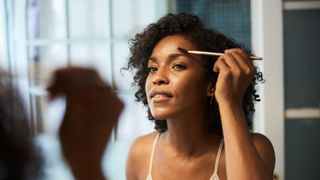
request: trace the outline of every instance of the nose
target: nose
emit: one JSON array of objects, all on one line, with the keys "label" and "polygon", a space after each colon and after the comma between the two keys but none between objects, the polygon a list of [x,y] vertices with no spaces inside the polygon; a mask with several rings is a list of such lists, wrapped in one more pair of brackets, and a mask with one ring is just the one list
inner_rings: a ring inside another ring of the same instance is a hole
[{"label": "nose", "polygon": [[157,73],[155,77],[154,75],[153,82],[153,84],[156,85],[160,85],[167,84],[169,83],[169,79],[162,73]]}]

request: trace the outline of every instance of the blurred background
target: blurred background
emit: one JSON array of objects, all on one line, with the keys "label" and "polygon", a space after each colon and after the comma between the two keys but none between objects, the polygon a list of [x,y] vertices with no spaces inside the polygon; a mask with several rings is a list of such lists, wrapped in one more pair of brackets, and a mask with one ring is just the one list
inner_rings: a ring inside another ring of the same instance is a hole
[{"label": "blurred background", "polygon": [[73,178],[61,155],[56,135],[65,106],[63,100],[57,100],[51,103],[47,103],[47,94],[45,89],[49,82],[50,76],[56,68],[72,65],[91,67],[97,69],[104,79],[110,84],[126,106],[116,127],[104,158],[104,169],[110,180],[125,179],[125,163],[130,143],[138,136],[153,131],[153,125],[146,118],[146,109],[134,101],[135,89],[131,87],[133,72],[120,70],[126,63],[129,53],[129,39],[148,25],[168,13],[190,12],[199,16],[208,27],[215,28],[252,49],[255,54],[264,57],[264,61],[256,64],[264,74],[265,82],[259,86],[262,102],[256,105],[257,112],[255,116],[254,131],[267,135],[271,140],[276,151],[276,165],[275,174],[280,180],[320,179],[320,96],[320,59],[318,54],[320,50],[320,1],[291,0],[172,0],[27,0],[0,0],[0,68],[12,74],[14,83],[20,90],[29,116],[32,132],[46,159],[45,163],[44,180],[68,180]]}]

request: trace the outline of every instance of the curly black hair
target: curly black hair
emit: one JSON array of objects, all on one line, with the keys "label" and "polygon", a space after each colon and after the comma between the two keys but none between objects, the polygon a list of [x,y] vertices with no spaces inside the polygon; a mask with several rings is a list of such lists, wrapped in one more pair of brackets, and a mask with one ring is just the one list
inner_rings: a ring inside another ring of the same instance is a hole
[{"label": "curly black hair", "polygon": [[[146,92],[145,89],[145,85],[148,74],[148,70],[147,66],[149,58],[155,45],[163,38],[170,35],[178,35],[182,36],[194,44],[197,50],[219,52],[224,52],[224,50],[232,48],[240,48],[249,54],[252,55],[251,51],[247,49],[242,45],[237,43],[232,39],[213,29],[206,28],[197,16],[186,13],[181,13],[177,14],[169,14],[160,19],[155,23],[151,24],[141,33],[136,34],[133,39],[130,40],[130,50],[131,54],[126,69],[136,70],[135,72],[133,85],[138,88],[137,92],[135,93],[136,101],[141,102],[146,106],[148,105]],[[254,107],[254,102],[260,101],[259,96],[254,88],[258,81],[263,81],[262,73],[258,72],[256,67],[255,75],[245,94],[243,104],[243,108],[247,121],[248,129],[252,130],[252,117],[255,110]],[[222,137],[222,129],[218,103],[214,100],[212,104],[210,104],[210,97],[208,97],[208,103],[207,107],[210,118],[206,121],[209,132],[213,132]],[[217,58],[218,57],[202,56],[202,58],[206,64],[206,76],[208,79],[213,76],[216,80],[218,74],[212,71],[213,65]],[[167,125],[166,120],[157,120],[153,117],[149,108],[148,108],[148,118],[155,122],[155,129],[160,132],[165,132],[167,129]]]}]

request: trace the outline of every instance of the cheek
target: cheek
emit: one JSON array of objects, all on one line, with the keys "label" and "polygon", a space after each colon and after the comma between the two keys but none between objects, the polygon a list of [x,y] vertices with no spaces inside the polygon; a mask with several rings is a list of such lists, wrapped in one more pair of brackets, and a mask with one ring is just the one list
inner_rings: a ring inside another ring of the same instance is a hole
[{"label": "cheek", "polygon": [[152,86],[151,87],[152,81],[151,82],[149,77],[150,76],[148,76],[145,83],[145,90],[148,101],[149,99],[148,95],[150,91]]},{"label": "cheek", "polygon": [[199,97],[203,95],[204,97],[206,94],[206,88],[204,79],[198,78],[187,78],[176,82],[176,88],[180,93],[181,91],[181,96],[188,97],[187,99],[193,100],[198,99],[199,99]]}]

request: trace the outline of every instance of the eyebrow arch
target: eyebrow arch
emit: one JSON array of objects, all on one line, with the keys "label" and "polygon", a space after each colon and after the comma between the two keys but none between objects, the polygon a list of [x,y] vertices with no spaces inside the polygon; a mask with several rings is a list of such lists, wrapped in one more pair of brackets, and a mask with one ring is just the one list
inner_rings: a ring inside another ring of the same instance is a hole
[{"label": "eyebrow arch", "polygon": [[157,58],[153,56],[151,56],[151,58],[150,56],[148,60],[151,61],[155,61],[153,62],[157,61]]}]

